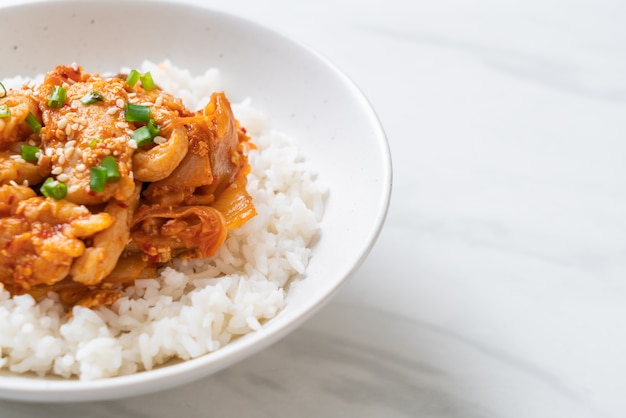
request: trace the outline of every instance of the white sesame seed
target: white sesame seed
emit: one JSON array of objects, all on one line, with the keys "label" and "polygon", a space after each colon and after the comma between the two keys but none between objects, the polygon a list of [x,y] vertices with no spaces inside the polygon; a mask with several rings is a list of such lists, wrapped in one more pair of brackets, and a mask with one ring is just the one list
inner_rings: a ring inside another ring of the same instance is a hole
[{"label": "white sesame seed", "polygon": [[135,98],[137,95],[137,93],[129,93],[128,96],[130,98]]},{"label": "white sesame seed", "polygon": [[76,165],[75,169],[80,172],[82,172],[86,170],[86,168],[85,164],[81,163],[78,163],[80,164]]},{"label": "white sesame seed", "polygon": [[125,103],[124,103],[123,99],[119,98],[116,101],[116,106],[121,109],[123,109],[125,107]]},{"label": "white sesame seed", "polygon": [[60,118],[57,124],[57,127],[60,129],[65,129],[65,128],[67,125],[67,119],[65,118]]},{"label": "white sesame seed", "polygon": [[121,122],[121,121],[116,123],[116,126],[121,129],[125,129],[129,126],[128,125],[126,122]]},{"label": "white sesame seed", "polygon": [[158,145],[164,144],[167,140],[165,137],[160,136],[156,136],[152,141]]},{"label": "white sesame seed", "polygon": [[49,157],[51,157],[54,153],[54,149],[52,148],[47,148],[45,151],[45,155]]},{"label": "white sesame seed", "polygon": [[73,100],[71,103],[71,107],[74,109],[76,109],[80,106],[81,102],[78,100]]},{"label": "white sesame seed", "polygon": [[148,107],[153,105],[153,103],[148,101],[144,101],[146,102],[142,102],[141,105],[144,106],[148,106]]},{"label": "white sesame seed", "polygon": [[75,153],[77,158],[81,159],[83,156],[83,151],[79,148],[75,148]]},{"label": "white sesame seed", "polygon": [[55,167],[51,172],[51,174],[56,175],[58,175],[62,173],[62,168],[60,167]]},{"label": "white sesame seed", "polygon": [[55,149],[54,150],[56,155],[58,156],[62,155],[64,151],[63,148],[57,148]]},{"label": "white sesame seed", "polygon": [[107,109],[107,114],[112,115],[118,112],[120,110],[116,107],[111,107]]},{"label": "white sesame seed", "polygon": [[163,102],[163,98],[162,96],[158,96],[157,99],[156,99],[154,104],[159,107],[161,106]]},{"label": "white sesame seed", "polygon": [[28,144],[32,146],[35,146],[36,144],[36,142],[35,141],[31,139],[31,140],[28,141]]},{"label": "white sesame seed", "polygon": [[81,127],[78,123],[74,123],[73,125],[72,123],[72,130],[74,131],[78,131]]},{"label": "white sesame seed", "polygon": [[66,149],[70,148],[74,148],[76,144],[76,140],[71,140],[65,143],[65,147]]},{"label": "white sesame seed", "polygon": [[137,149],[137,144],[135,140],[134,139],[130,139],[129,141],[128,139],[128,146],[133,149]]},{"label": "white sesame seed", "polygon": [[74,61],[71,65],[71,67],[74,71],[78,71],[78,64],[75,62]]},{"label": "white sesame seed", "polygon": [[57,180],[61,182],[66,182],[69,178],[68,174],[62,173],[57,176]]},{"label": "white sesame seed", "polygon": [[10,180],[9,183],[10,185],[14,186],[18,186],[18,185],[14,180]]},{"label": "white sesame seed", "polygon": [[58,159],[58,163],[62,165],[63,164],[64,164],[66,160],[66,156],[63,154],[61,154]]},{"label": "white sesame seed", "polygon": [[72,156],[74,152],[75,148],[67,148],[65,151],[65,157],[69,160]]},{"label": "white sesame seed", "polygon": [[67,134],[68,136],[72,134],[72,126],[69,124],[68,124],[65,129],[66,136]]},{"label": "white sesame seed", "polygon": [[65,81],[62,85],[63,88],[68,89],[70,87],[68,83],[66,82]]},{"label": "white sesame seed", "polygon": [[26,180],[23,180],[22,185],[27,187],[29,186],[29,182],[28,179],[24,179]]},{"label": "white sesame seed", "polygon": [[68,189],[68,193],[74,193],[78,191],[79,189],[79,185],[73,184]]},{"label": "white sesame seed", "polygon": [[11,155],[10,158],[14,160],[20,160],[23,158],[19,155]]}]

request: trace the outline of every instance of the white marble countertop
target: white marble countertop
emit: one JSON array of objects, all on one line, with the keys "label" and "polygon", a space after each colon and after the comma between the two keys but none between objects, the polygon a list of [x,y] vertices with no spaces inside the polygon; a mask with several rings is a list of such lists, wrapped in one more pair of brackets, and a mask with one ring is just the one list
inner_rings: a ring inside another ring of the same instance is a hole
[{"label": "white marble countertop", "polygon": [[620,0],[438,1],[410,0],[320,0],[313,2],[231,0],[227,2],[206,1],[206,5],[254,20],[313,47],[343,69],[366,93],[387,131],[394,164],[394,190],[388,219],[375,248],[341,293],[317,315],[276,345],[220,373],[174,390],[116,401],[58,405],[29,404],[0,401],[0,417],[264,417],[301,417],[616,418],[626,416],[626,75],[626,3]]}]

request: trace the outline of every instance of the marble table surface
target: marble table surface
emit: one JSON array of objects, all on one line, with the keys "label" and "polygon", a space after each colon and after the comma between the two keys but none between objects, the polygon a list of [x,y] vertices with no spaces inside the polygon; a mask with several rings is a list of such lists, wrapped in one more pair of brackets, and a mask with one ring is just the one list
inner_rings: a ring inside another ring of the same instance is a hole
[{"label": "marble table surface", "polygon": [[394,190],[386,225],[369,257],[335,299],[296,331],[263,352],[205,379],[166,392],[107,402],[45,405],[0,401],[0,417],[275,417],[614,418],[626,416],[626,118],[626,2],[619,0],[474,0],[367,0],[320,0],[313,2],[232,0],[196,2],[256,21],[311,46],[344,70],[370,99],[388,135],[394,166]]}]

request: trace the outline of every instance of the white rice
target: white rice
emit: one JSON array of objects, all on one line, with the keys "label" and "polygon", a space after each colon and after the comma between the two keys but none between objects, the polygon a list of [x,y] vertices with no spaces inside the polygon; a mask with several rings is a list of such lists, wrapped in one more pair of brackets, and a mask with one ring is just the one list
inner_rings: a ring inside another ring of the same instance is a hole
[{"label": "white rice", "polygon": [[[249,154],[251,169],[248,184],[258,215],[242,227],[231,234],[216,256],[208,260],[189,260],[164,269],[157,279],[139,280],[113,305],[92,310],[76,306],[69,317],[54,293],[38,302],[28,295],[12,297],[0,287],[0,367],[16,373],[32,372],[41,375],[49,374],[88,380],[129,374],[153,368],[173,358],[190,359],[218,350],[237,337],[257,330],[284,308],[288,283],[303,277],[311,255],[311,248],[319,232],[324,203],[325,191],[316,181],[312,168],[300,155],[292,139],[266,127],[262,114],[252,108],[249,100],[233,106],[236,116],[247,129],[258,149]],[[213,70],[196,77],[166,61],[158,65],[146,62],[141,70],[150,72],[160,86],[183,99],[189,108],[196,109],[206,104],[212,91],[220,90],[218,70]],[[7,87],[25,81],[18,77],[3,81]]]}]

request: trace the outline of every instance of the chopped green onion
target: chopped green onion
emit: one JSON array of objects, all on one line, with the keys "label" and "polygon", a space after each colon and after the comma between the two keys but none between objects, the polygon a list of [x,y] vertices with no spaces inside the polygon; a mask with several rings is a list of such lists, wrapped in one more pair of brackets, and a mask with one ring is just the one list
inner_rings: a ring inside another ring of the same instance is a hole
[{"label": "chopped green onion", "polygon": [[46,197],[51,197],[58,200],[64,198],[67,194],[67,187],[65,184],[53,179],[49,176],[43,184],[40,189],[41,193]]},{"label": "chopped green onion", "polygon": [[149,131],[152,138],[156,137],[160,132],[160,127],[156,122],[154,119],[150,119],[147,125]]},{"label": "chopped green onion", "polygon": [[38,160],[38,156],[37,154],[41,151],[39,147],[35,146],[27,145],[22,145],[21,148],[21,156],[25,161],[32,162],[37,162]]},{"label": "chopped green onion", "polygon": [[111,156],[107,156],[102,159],[101,163],[101,167],[106,168],[106,182],[111,183],[116,182],[120,180],[120,174],[118,169],[118,165],[115,157]]},{"label": "chopped green onion", "polygon": [[80,99],[81,102],[86,105],[90,105],[95,103],[99,101],[103,101],[104,100],[104,96],[99,92],[92,90]]},{"label": "chopped green onion", "polygon": [[138,71],[133,69],[133,71],[132,69],[127,77],[126,82],[131,88],[139,81],[141,75]]},{"label": "chopped green onion", "polygon": [[132,133],[131,137],[136,143],[138,147],[148,144],[152,142],[154,137],[151,134],[149,129],[147,125],[139,128]]},{"label": "chopped green onion", "polygon": [[51,94],[49,98],[47,103],[49,107],[54,108],[60,108],[64,105],[67,91],[66,89],[60,86],[54,86]]},{"label": "chopped green onion", "polygon": [[28,116],[25,119],[25,121],[34,133],[39,133],[42,127],[40,123],[32,113],[33,112],[29,112]]},{"label": "chopped green onion", "polygon": [[90,148],[94,148],[96,145],[100,140],[99,138],[92,138],[89,142],[88,144]]},{"label": "chopped green onion", "polygon": [[5,105],[0,105],[0,118],[8,118],[12,115],[11,114],[10,110],[7,104],[3,104]]},{"label": "chopped green onion", "polygon": [[91,167],[90,184],[90,189],[96,192],[100,192],[104,191],[104,189],[107,177],[107,169],[103,167]]},{"label": "chopped green onion", "polygon": [[150,118],[150,107],[148,106],[138,105],[130,103],[126,103],[125,116],[126,121],[135,122],[148,123]]},{"label": "chopped green onion", "polygon": [[147,91],[155,89],[156,87],[150,72],[146,72],[146,73],[140,76],[140,78],[143,88]]},{"label": "chopped green onion", "polygon": [[0,87],[1,87],[3,91],[2,95],[0,95],[0,98],[3,98],[7,96],[7,91],[5,87],[1,81],[0,83]]}]

